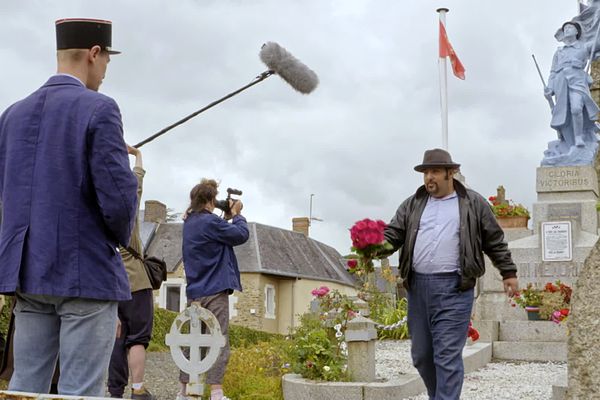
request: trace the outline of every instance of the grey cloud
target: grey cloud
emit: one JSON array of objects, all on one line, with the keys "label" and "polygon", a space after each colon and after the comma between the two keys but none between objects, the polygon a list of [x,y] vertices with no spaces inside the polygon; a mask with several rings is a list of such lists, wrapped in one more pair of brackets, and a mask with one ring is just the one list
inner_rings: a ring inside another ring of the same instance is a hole
[{"label": "grey cloud", "polygon": [[[399,203],[421,184],[421,176],[413,170],[426,148],[441,147],[437,50],[437,1],[404,2],[388,0],[321,1],[263,0],[250,2],[229,0],[123,1],[82,2],[69,1],[0,1],[3,72],[0,108],[4,109],[39,86],[55,71],[53,21],[58,18],[75,16],[104,18],[114,20],[113,45],[124,53],[113,58],[101,91],[117,99],[123,114],[127,142],[136,142],[247,83],[266,68],[257,57],[262,43],[274,40],[319,74],[321,84],[314,93],[303,97],[275,75],[143,147],[147,175],[144,199],[157,199],[180,211],[186,208],[190,188],[203,176],[221,178],[223,190],[230,185],[244,190],[245,212],[250,220],[290,229],[293,216],[308,215],[309,195],[314,192],[314,213],[326,221],[313,223],[311,235],[345,253],[349,250],[348,228],[357,220],[367,217],[389,220]],[[534,51],[546,75],[556,43],[553,37],[556,27],[575,14],[575,3],[554,0],[527,2],[516,0],[497,2],[453,0],[447,20],[449,38],[468,71],[465,82],[448,75],[450,148],[454,158],[461,163],[469,185],[487,197],[502,183],[509,197],[530,207],[535,200],[535,173],[547,141],[554,139],[539,79],[530,58]]]}]

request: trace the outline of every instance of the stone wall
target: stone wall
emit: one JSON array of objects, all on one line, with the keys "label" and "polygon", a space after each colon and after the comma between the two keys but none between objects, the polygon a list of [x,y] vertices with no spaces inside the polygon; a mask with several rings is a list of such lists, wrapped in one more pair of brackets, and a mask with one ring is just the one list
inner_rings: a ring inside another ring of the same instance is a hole
[{"label": "stone wall", "polygon": [[243,292],[234,294],[239,298],[236,304],[237,316],[231,319],[230,323],[258,330],[262,330],[262,319],[259,315],[264,315],[264,306],[261,306],[263,299],[263,293],[264,287],[261,291],[260,284],[260,274],[254,273],[245,273],[241,275],[241,283],[243,288]]},{"label": "stone wall", "polygon": [[598,368],[598,360],[600,356],[600,310],[598,306],[600,302],[600,242],[597,242],[592,251],[587,258],[578,280],[575,285],[571,303],[571,313],[568,320],[568,324],[570,332],[568,339],[568,384],[567,399],[593,399],[600,398],[600,368]]},{"label": "stone wall", "polygon": [[[286,334],[299,324],[299,315],[309,311],[310,302],[313,298],[310,291],[321,286],[326,286],[333,290],[338,290],[342,293],[352,296],[356,296],[356,290],[352,287],[336,283],[305,279],[298,279],[254,273],[241,273],[243,292],[234,294],[238,299],[235,307],[238,315],[231,319],[231,323],[263,331],[282,334]],[[265,287],[268,283],[275,288],[275,319],[265,317]]]}]

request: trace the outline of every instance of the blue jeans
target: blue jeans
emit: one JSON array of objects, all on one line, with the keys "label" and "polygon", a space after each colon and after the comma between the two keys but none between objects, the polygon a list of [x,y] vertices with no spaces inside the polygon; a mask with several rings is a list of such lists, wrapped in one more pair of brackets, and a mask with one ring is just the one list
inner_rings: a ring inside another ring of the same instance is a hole
[{"label": "blue jeans", "polygon": [[38,393],[48,393],[57,360],[60,357],[60,376],[58,386],[58,394],[104,397],[105,377],[116,334],[117,314],[117,302],[111,301],[16,293],[14,348],[14,371],[9,386],[9,390]]},{"label": "blue jeans", "polygon": [[408,292],[408,325],[412,343],[411,352],[413,363],[427,387],[428,396],[432,400],[459,400],[464,377],[464,369],[462,357],[462,350],[466,342],[468,329],[473,303],[473,288],[462,292],[458,290],[461,278],[457,273],[425,274],[413,273]]}]

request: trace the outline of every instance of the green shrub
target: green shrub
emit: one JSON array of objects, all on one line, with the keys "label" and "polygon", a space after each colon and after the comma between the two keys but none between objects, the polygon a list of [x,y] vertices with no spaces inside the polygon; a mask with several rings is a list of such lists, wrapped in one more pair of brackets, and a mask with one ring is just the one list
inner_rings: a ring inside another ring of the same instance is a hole
[{"label": "green shrub", "polygon": [[[380,325],[388,326],[404,319],[407,315],[407,300],[404,298],[397,302],[396,306],[394,308],[393,304],[389,304],[388,307],[383,307],[378,309],[378,315],[373,319]],[[378,338],[381,339],[395,339],[393,340],[407,339],[409,335],[407,322],[392,330],[378,329]]]},{"label": "green shrub", "polygon": [[223,383],[224,391],[229,398],[236,400],[283,400],[281,381],[283,374],[289,372],[288,356],[292,342],[276,338],[268,342],[262,342],[252,345],[243,340],[244,346],[232,348],[230,357]]},{"label": "green shrub", "polygon": [[154,312],[154,320],[152,338],[147,350],[153,352],[169,351],[169,347],[165,343],[165,336],[170,330],[172,324],[178,313],[158,307],[155,307]]},{"label": "green shrub", "polygon": [[13,300],[13,296],[4,296],[5,300],[5,304],[0,313],[0,335],[5,338],[8,330],[9,320],[10,320],[12,307],[11,306]]},{"label": "green shrub", "polygon": [[336,337],[336,330],[330,327],[326,327],[318,315],[308,313],[301,316],[300,325],[293,334],[293,344],[290,350],[293,371],[305,378],[315,380],[338,381],[345,381],[349,380],[346,368],[346,357],[345,353],[342,349],[342,341]]},{"label": "green shrub", "polygon": [[263,342],[269,342],[276,339],[283,339],[283,335],[269,333],[248,328],[236,325],[229,325],[229,339],[231,347],[245,347]]}]

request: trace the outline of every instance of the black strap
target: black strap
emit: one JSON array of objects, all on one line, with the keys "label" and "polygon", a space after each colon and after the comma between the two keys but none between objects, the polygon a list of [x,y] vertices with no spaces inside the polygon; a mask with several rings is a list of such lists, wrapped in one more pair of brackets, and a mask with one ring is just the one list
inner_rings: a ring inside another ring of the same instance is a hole
[{"label": "black strap", "polygon": [[125,248],[132,256],[143,262],[144,260],[138,252],[131,247],[129,246]]}]

